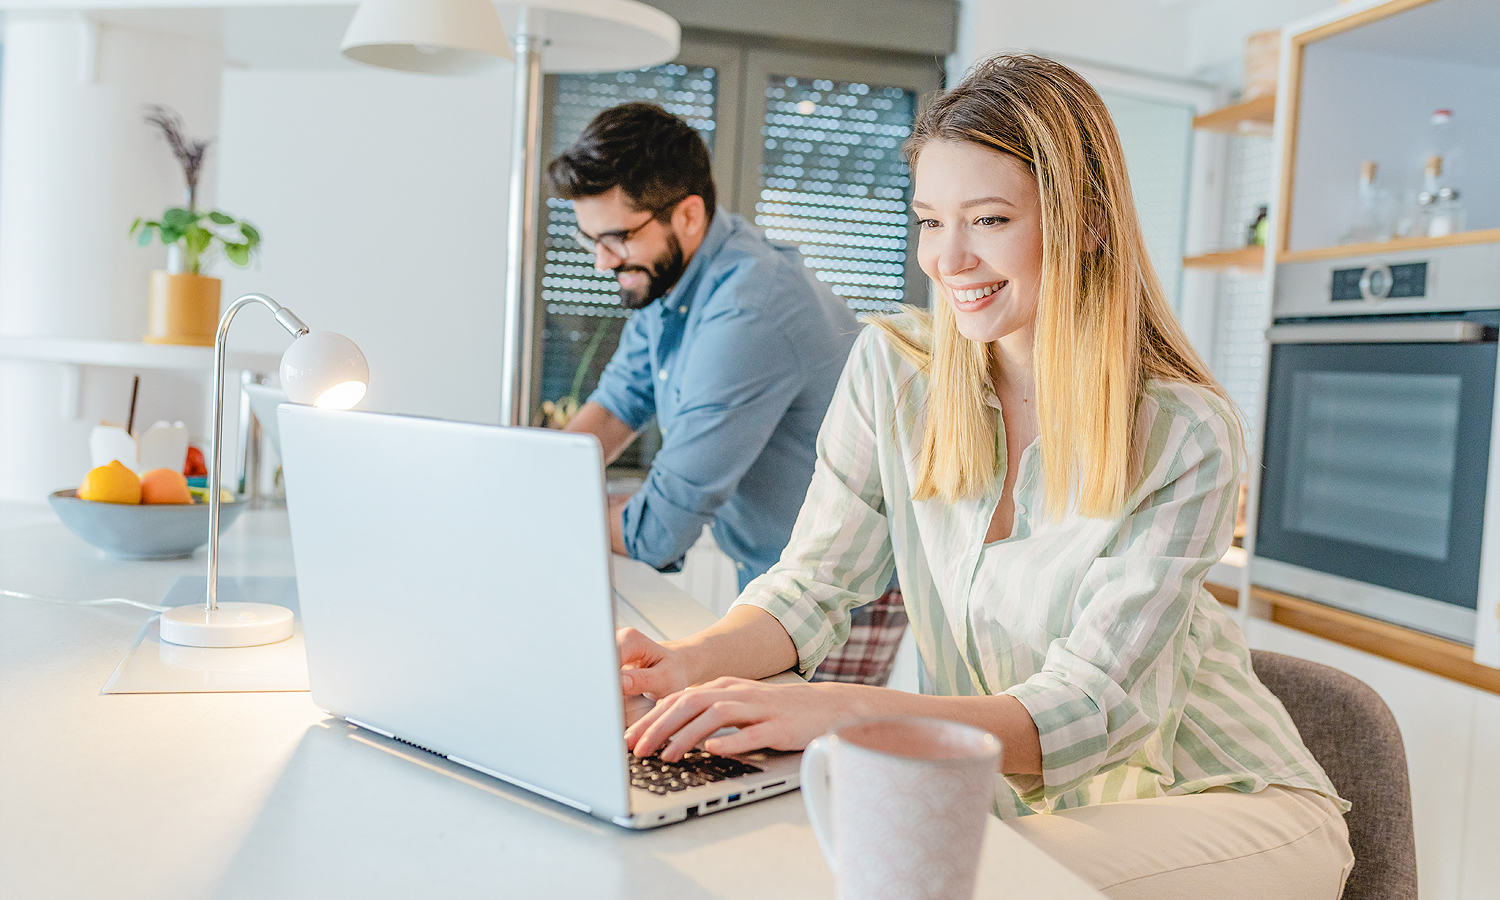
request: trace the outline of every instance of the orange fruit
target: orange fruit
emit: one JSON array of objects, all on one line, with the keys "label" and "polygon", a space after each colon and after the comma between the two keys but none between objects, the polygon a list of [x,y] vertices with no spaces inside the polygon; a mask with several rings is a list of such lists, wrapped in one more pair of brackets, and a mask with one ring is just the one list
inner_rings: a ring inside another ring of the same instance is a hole
[{"label": "orange fruit", "polygon": [[107,465],[94,468],[87,473],[76,493],[77,497],[86,500],[124,504],[140,504],[142,490],[140,480],[133,471],[117,460],[113,460]]},{"label": "orange fruit", "polygon": [[193,502],[186,478],[181,472],[165,468],[158,468],[145,473],[140,477],[141,495],[141,502],[145,504],[189,504]]}]

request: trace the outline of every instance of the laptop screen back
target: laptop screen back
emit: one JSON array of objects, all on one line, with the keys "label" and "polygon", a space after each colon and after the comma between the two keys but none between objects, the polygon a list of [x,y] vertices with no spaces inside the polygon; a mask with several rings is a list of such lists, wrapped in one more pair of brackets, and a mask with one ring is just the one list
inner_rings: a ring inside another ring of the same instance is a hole
[{"label": "laptop screen back", "polygon": [[443,755],[450,755],[609,816],[629,814],[600,449],[591,436],[285,405],[278,408],[286,489],[313,700],[321,707]]}]

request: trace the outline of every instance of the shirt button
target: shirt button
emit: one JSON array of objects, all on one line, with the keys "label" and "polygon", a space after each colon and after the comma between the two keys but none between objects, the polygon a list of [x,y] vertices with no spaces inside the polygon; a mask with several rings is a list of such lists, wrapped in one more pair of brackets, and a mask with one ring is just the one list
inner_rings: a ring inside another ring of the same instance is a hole
[{"label": "shirt button", "polygon": [[686,305],[682,305],[678,307],[678,312],[685,315],[688,309]]},{"label": "shirt button", "polygon": [[740,562],[736,562],[735,565],[737,570],[743,571],[746,567],[744,563]]},{"label": "shirt button", "polygon": [[662,369],[658,371],[657,376],[659,379],[664,381],[668,378],[668,373],[666,369]]}]

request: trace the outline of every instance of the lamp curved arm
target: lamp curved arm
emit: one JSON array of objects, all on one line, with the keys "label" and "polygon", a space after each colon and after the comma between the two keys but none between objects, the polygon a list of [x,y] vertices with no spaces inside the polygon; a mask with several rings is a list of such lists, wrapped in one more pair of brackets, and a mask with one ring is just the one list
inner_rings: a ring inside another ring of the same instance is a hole
[{"label": "lamp curved arm", "polygon": [[226,339],[231,323],[240,309],[252,303],[264,305],[272,312],[277,322],[296,339],[310,330],[298,317],[266,295],[248,292],[234,300],[220,318],[215,339],[211,447],[208,477],[210,516],[210,536],[208,544],[208,570],[206,605],[207,610],[217,610],[216,597],[220,508],[223,400],[227,346]]}]

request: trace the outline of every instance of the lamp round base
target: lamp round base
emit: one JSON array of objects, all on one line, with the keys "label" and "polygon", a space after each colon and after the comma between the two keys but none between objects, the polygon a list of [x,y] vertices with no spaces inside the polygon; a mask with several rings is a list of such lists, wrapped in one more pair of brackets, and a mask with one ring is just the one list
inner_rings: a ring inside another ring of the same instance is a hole
[{"label": "lamp round base", "polygon": [[244,602],[223,602],[211,611],[200,605],[175,607],[161,614],[160,636],[163,641],[181,646],[215,648],[248,647],[275,643],[292,637],[294,616],[290,609],[272,604]]}]

